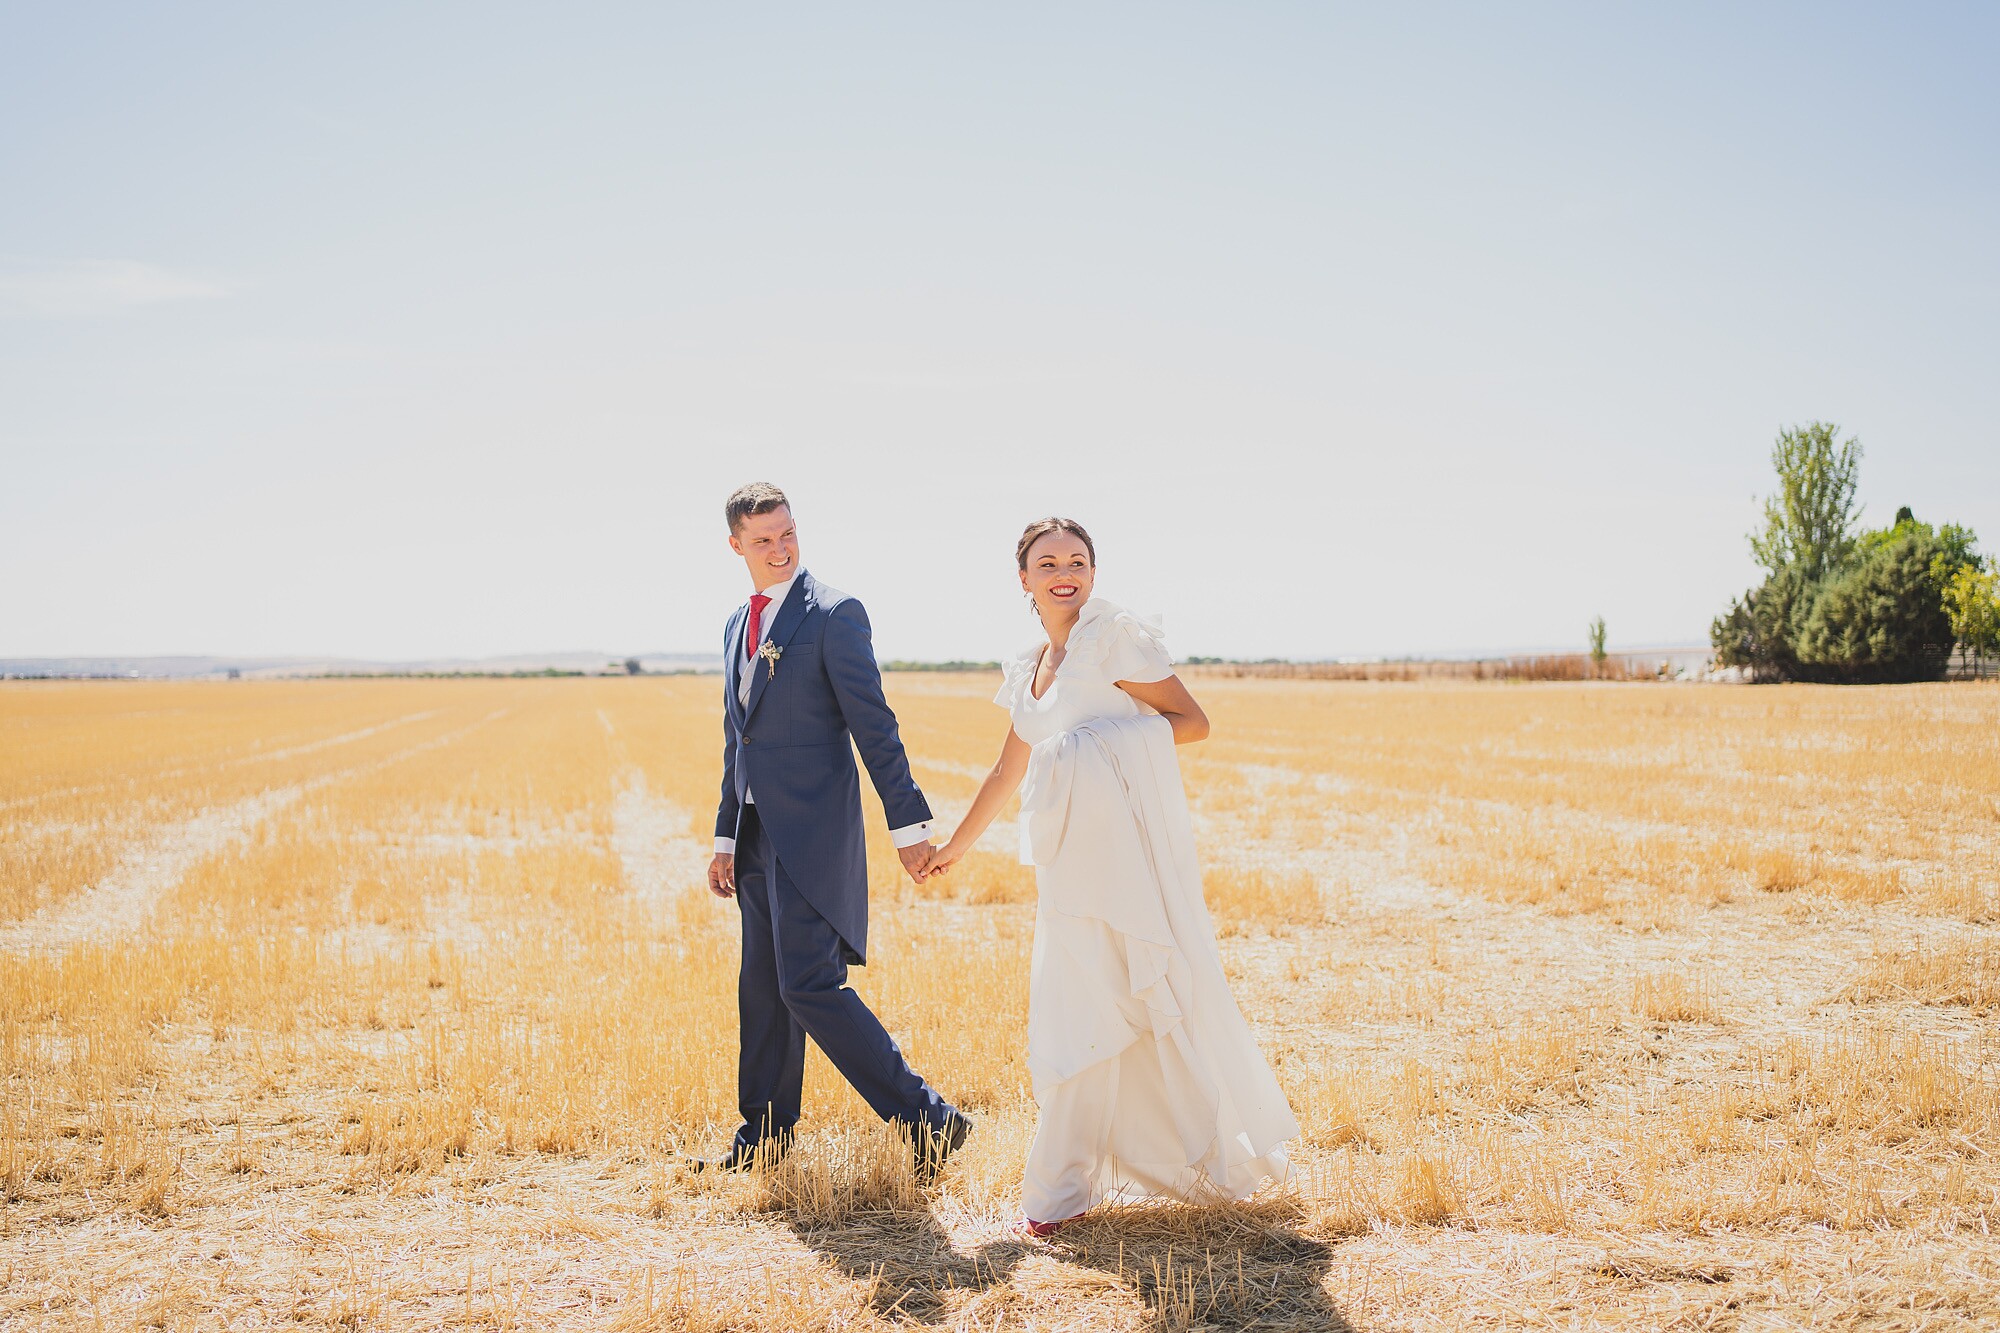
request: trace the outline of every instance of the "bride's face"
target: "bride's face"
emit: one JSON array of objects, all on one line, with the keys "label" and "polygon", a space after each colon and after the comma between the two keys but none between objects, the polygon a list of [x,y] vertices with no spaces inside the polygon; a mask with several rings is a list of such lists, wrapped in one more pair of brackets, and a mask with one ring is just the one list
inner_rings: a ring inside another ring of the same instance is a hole
[{"label": "bride's face", "polygon": [[1068,533],[1057,531],[1046,534],[1035,542],[1027,553],[1027,567],[1019,573],[1023,588],[1032,595],[1037,609],[1045,619],[1072,617],[1090,597],[1094,581],[1094,568],[1091,555],[1080,539]]}]

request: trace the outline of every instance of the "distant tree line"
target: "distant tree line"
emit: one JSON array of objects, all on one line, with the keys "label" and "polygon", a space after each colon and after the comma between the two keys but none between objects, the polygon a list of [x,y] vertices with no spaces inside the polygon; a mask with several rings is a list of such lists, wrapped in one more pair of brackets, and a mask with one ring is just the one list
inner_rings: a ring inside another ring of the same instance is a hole
[{"label": "distant tree line", "polygon": [[1000,662],[994,661],[955,660],[935,662],[896,659],[881,664],[883,670],[895,672],[956,672],[995,671],[1000,669]]},{"label": "distant tree line", "polygon": [[1194,655],[1178,659],[1182,665],[1196,666],[1237,665],[1275,665],[1285,663],[1290,659],[1271,657],[1256,659],[1244,659]]},{"label": "distant tree line", "polygon": [[349,680],[404,679],[512,679],[577,678],[600,674],[576,669],[550,667],[537,669],[509,670],[398,670],[364,671],[342,670],[305,674],[299,678]]},{"label": "distant tree line", "polygon": [[1942,679],[1955,647],[1977,659],[2000,650],[2000,570],[1980,556],[1972,529],[1950,523],[1934,527],[1903,507],[1889,527],[1861,530],[1856,499],[1862,450],[1859,440],[1838,441],[1838,426],[1815,422],[1781,432],[1771,452],[1779,490],[1764,501],[1764,525],[1750,536],[1751,549],[1766,576],[1712,623],[1711,636],[1718,664],[1743,668],[1753,680],[1867,683]]}]

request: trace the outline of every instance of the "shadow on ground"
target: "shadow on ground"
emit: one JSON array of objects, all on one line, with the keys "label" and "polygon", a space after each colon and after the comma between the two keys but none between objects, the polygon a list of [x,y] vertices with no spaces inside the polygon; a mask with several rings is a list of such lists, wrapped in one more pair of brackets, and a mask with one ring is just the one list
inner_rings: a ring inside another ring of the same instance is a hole
[{"label": "shadow on ground", "polygon": [[1151,1206],[1110,1210],[1045,1242],[999,1240],[962,1250],[928,1210],[857,1212],[836,1223],[795,1218],[786,1223],[802,1243],[856,1281],[874,1282],[873,1305],[881,1316],[934,1326],[952,1323],[970,1314],[989,1318],[1005,1310],[1019,1317],[1041,1304],[1073,1314],[1095,1296],[1144,1309],[1147,1326],[1165,1331],[1196,1327],[1353,1333],[1353,1326],[1330,1300],[1324,1283],[1331,1266],[1331,1246],[1300,1231],[1303,1214],[1295,1204],[1282,1200],[1224,1207]]}]

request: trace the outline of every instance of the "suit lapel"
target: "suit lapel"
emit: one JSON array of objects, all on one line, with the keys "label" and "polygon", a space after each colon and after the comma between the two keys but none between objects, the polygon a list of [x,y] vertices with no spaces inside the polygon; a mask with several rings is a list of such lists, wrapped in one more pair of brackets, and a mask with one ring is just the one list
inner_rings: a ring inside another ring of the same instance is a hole
[{"label": "suit lapel", "polygon": [[[768,640],[782,650],[805,618],[809,602],[815,598],[816,589],[807,572],[801,571],[797,584],[780,609],[768,635]],[[774,676],[773,665],[761,659],[752,659],[746,664],[753,672],[749,697],[742,717],[745,724],[756,709]]]},{"label": "suit lapel", "polygon": [[733,615],[726,629],[725,646],[726,706],[739,729],[745,717],[744,710],[739,698],[741,671],[745,662],[741,640],[747,624],[747,604]]}]

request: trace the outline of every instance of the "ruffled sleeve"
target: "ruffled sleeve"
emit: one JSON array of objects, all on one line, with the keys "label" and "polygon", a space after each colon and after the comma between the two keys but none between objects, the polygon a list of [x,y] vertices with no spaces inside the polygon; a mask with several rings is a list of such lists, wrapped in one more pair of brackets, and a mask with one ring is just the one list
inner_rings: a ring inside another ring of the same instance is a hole
[{"label": "ruffled sleeve", "polygon": [[1173,661],[1164,643],[1164,632],[1158,617],[1144,617],[1095,597],[1085,608],[1070,637],[1061,671],[1087,674],[1106,683],[1121,681],[1148,683],[1163,680],[1173,674]]},{"label": "ruffled sleeve", "polygon": [[1003,682],[992,701],[997,705],[1012,712],[1022,691],[1031,677],[1038,658],[1039,647],[1017,655],[1002,664]]}]

